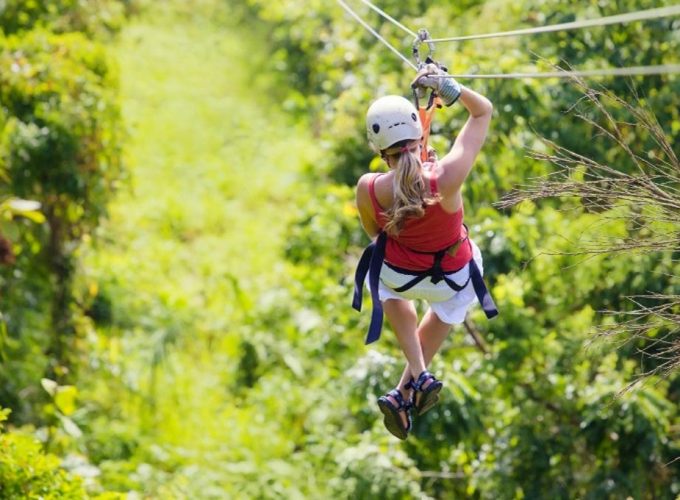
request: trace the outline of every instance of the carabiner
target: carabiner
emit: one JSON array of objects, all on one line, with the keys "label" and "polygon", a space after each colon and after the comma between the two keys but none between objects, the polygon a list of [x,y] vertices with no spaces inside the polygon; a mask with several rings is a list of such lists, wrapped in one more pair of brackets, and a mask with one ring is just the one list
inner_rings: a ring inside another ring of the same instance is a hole
[{"label": "carabiner", "polygon": [[413,43],[412,50],[413,56],[416,62],[418,69],[420,69],[428,61],[422,62],[420,58],[419,48],[422,43],[427,43],[429,51],[428,58],[431,60],[435,50],[435,44],[432,42],[425,42],[430,39],[429,32],[424,28],[419,30],[415,39]]}]

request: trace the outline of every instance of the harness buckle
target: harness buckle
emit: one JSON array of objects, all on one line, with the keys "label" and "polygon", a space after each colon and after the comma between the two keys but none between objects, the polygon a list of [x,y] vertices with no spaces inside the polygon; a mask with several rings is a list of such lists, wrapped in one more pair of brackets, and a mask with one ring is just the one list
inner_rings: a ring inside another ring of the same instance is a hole
[{"label": "harness buckle", "polygon": [[447,249],[438,251],[435,255],[434,261],[429,273],[432,283],[437,284],[443,280],[444,280],[445,276],[442,266],[442,261],[446,253]]}]

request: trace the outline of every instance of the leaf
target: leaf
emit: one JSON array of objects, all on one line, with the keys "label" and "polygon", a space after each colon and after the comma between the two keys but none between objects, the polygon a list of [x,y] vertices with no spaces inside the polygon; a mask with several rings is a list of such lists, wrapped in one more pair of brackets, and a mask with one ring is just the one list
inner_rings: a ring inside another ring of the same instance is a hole
[{"label": "leaf", "polygon": [[298,358],[289,353],[283,354],[283,360],[285,363],[297,377],[301,378],[304,374],[303,368]]},{"label": "leaf", "polygon": [[37,201],[13,198],[6,201],[2,204],[2,208],[9,211],[13,215],[27,218],[37,223],[41,223],[45,222],[45,216],[39,211],[41,207],[41,203]]},{"label": "leaf", "polygon": [[64,386],[58,386],[54,400],[57,407],[65,416],[72,415],[76,408],[75,402],[77,394],[77,390],[75,386],[69,385]]},{"label": "leaf", "polygon": [[11,414],[11,409],[4,408],[0,408],[0,430],[4,429],[3,428],[3,424],[2,423],[6,421],[9,417],[10,412]]},{"label": "leaf", "polygon": [[10,199],[7,203],[8,207],[16,213],[31,212],[39,210],[41,207],[41,203],[36,201],[30,200],[18,199]]},{"label": "leaf", "polygon": [[41,378],[41,385],[50,396],[54,397],[57,391],[58,387],[58,386],[57,382],[50,379],[45,378]]},{"label": "leaf", "polygon": [[38,224],[41,224],[45,222],[45,217],[41,212],[35,211],[29,211],[25,212],[22,212],[16,215],[19,215],[28,219]]},{"label": "leaf", "polygon": [[64,431],[70,436],[76,439],[82,437],[83,433],[75,422],[68,417],[63,415],[58,415],[63,427]]}]

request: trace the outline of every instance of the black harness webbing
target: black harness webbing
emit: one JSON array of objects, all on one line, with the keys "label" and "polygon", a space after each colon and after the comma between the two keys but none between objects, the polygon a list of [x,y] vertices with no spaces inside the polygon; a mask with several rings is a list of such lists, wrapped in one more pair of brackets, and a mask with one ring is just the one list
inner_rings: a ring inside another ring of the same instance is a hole
[{"label": "black harness webbing", "polygon": [[[367,273],[372,302],[372,315],[365,343],[369,344],[379,339],[381,332],[383,320],[383,309],[378,294],[380,273],[384,260],[387,238],[386,233],[380,232],[377,239],[366,247],[358,263],[355,274],[354,293],[352,307],[361,312],[363,293],[363,288]],[[415,286],[429,276],[434,284],[444,281],[453,291],[460,292],[471,280],[476,295],[488,320],[498,315],[498,311],[480,272],[479,268],[472,257],[468,263],[469,276],[464,284],[459,285],[446,276],[441,266],[442,261],[447,252],[460,245],[465,240],[459,240],[455,245],[433,253],[435,259],[431,268],[424,271],[408,271],[388,264],[392,269],[403,274],[413,275],[414,278],[394,291],[403,292]]]},{"label": "black harness webbing", "polygon": [[369,344],[379,339],[381,332],[383,320],[383,311],[382,304],[379,299],[378,289],[380,272],[384,258],[387,236],[385,232],[380,232],[377,239],[366,247],[358,263],[355,275],[354,293],[352,307],[361,312],[363,293],[363,288],[367,273],[369,277],[369,287],[371,295],[372,305],[372,312],[371,319],[365,344]]}]

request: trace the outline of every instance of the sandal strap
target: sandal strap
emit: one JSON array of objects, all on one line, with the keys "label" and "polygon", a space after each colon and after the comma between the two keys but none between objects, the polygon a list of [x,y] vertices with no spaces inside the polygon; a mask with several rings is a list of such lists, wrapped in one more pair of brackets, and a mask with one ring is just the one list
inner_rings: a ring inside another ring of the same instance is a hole
[{"label": "sandal strap", "polygon": [[426,370],[421,373],[416,381],[411,380],[409,383],[415,391],[421,392],[423,384],[425,384],[429,379],[433,382],[437,380],[435,376]]},{"label": "sandal strap", "polygon": [[404,409],[409,409],[411,405],[410,402],[406,402],[403,397],[401,393],[398,389],[393,389],[387,393],[387,396],[393,397],[396,401],[398,405],[397,407],[397,411]]}]

